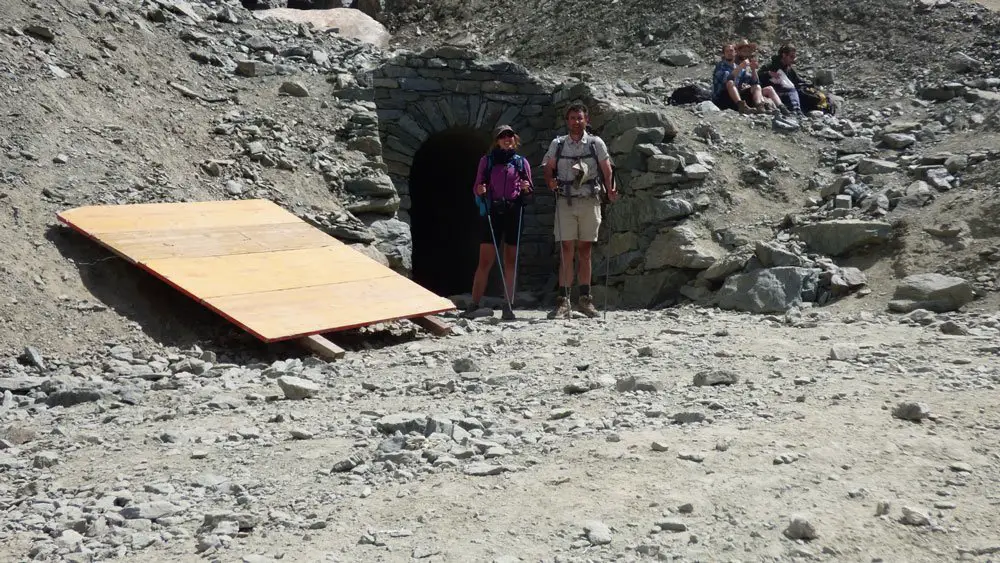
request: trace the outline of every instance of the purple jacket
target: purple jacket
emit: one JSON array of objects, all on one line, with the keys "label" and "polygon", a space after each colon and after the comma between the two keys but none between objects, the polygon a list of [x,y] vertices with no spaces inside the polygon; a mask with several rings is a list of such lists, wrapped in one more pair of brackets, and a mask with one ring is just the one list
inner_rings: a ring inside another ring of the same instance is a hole
[{"label": "purple jacket", "polygon": [[[486,196],[492,201],[505,199],[510,200],[516,199],[520,194],[518,187],[519,174],[512,162],[504,165],[494,160],[491,176],[487,181],[485,177],[487,156],[483,156],[480,160],[473,188],[474,196],[476,186],[484,182],[488,185]],[[527,159],[522,159],[524,167],[525,182],[531,184],[531,168]]]}]

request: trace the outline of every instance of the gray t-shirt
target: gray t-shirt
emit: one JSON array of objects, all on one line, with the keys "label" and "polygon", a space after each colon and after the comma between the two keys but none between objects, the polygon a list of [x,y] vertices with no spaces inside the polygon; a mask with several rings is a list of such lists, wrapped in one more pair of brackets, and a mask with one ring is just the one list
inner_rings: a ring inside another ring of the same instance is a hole
[{"label": "gray t-shirt", "polygon": [[[560,182],[560,186],[563,191],[574,197],[586,197],[596,195],[595,183],[604,184],[599,163],[592,157],[589,144],[593,142],[598,161],[608,160],[610,156],[606,144],[600,137],[585,132],[580,141],[575,141],[568,135],[558,137],[551,142],[542,162],[544,166],[556,156],[557,146],[560,141],[564,141],[559,162],[556,163],[556,177]],[[587,173],[579,189],[571,184],[576,177],[572,167],[579,159],[586,163],[588,168]]]}]

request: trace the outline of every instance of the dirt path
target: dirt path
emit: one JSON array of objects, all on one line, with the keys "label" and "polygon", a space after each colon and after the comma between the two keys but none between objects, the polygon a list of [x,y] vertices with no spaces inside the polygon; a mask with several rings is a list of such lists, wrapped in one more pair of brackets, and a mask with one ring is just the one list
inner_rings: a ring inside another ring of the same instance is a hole
[{"label": "dirt path", "polygon": [[[155,560],[198,561],[205,556],[248,561],[523,561],[632,560],[642,554],[697,560],[817,557],[847,560],[925,561],[956,558],[960,550],[1000,547],[996,483],[1000,476],[999,423],[991,391],[1000,380],[996,344],[1000,323],[996,314],[926,317],[927,326],[862,311],[839,316],[807,311],[800,321],[686,308],[674,311],[611,314],[608,321],[545,322],[542,312],[523,312],[518,323],[458,322],[466,334],[353,353],[336,364],[220,365],[200,374],[199,363],[174,357],[178,371],[149,385],[106,371],[105,379],[134,387],[137,405],[87,403],[7,419],[10,426],[35,432],[37,437],[0,456],[11,485],[0,493],[7,509],[0,518],[0,534],[14,554],[58,552],[79,539],[66,529],[88,532],[82,543],[101,559],[111,554]],[[295,376],[318,382],[315,399],[283,400],[277,377]],[[932,417],[917,423],[894,418],[891,410],[903,400],[924,403]],[[694,374],[721,369],[740,375],[736,385],[692,386]],[[783,534],[795,514],[808,519],[818,538],[794,542]],[[938,327],[947,318],[971,331],[968,336],[947,336]],[[607,535],[583,533],[593,520]],[[889,516],[876,517],[877,505],[888,502]],[[139,517],[165,507],[170,516]],[[830,360],[834,346],[846,360]],[[73,521],[76,506],[88,511]],[[14,500],[34,493],[31,503]]]}]

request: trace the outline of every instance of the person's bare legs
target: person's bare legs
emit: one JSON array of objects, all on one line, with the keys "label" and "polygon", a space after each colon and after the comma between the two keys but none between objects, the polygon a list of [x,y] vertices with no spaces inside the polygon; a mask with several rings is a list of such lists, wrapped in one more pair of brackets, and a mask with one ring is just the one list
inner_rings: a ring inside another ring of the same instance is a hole
[{"label": "person's bare legs", "polygon": [[472,290],[472,303],[478,305],[483,297],[488,281],[488,277],[495,260],[494,250],[491,243],[481,243],[477,268],[475,272]]},{"label": "person's bare legs", "polygon": [[579,258],[577,270],[577,278],[580,285],[590,285],[592,274],[592,254],[593,242],[589,241],[577,241],[577,253]]},{"label": "person's bare legs", "polygon": [[728,94],[730,98],[733,102],[738,103],[742,101],[742,99],[736,86],[734,80],[729,80],[726,84],[726,89]]},{"label": "person's bare legs", "polygon": [[770,100],[776,108],[784,113],[787,111],[780,97],[774,89],[773,87],[769,86],[763,89],[762,92],[763,96]]},{"label": "person's bare legs", "polygon": [[516,247],[507,243],[503,243],[504,278],[505,279],[506,294],[509,298],[512,307],[515,299],[514,291],[516,252]]},{"label": "person's bare legs", "polygon": [[561,288],[571,287],[573,281],[574,245],[574,241],[561,241],[561,263],[559,279],[559,284]]}]

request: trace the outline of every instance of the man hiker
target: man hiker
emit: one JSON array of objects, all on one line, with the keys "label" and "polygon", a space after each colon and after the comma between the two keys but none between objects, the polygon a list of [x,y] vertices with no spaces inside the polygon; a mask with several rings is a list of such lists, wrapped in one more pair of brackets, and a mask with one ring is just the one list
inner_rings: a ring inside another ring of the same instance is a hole
[{"label": "man hiker", "polygon": [[793,67],[796,59],[796,48],[788,43],[781,46],[777,54],[773,56],[770,62],[759,69],[759,74],[762,85],[772,87],[776,92],[781,100],[796,114],[802,114],[799,92],[799,88],[807,84],[797,73]]},{"label": "man hiker", "polygon": [[557,194],[554,227],[555,239],[560,245],[559,292],[555,310],[549,314],[549,318],[571,318],[570,295],[573,278],[574,253],[578,256],[577,280],[579,284],[579,309],[590,318],[598,316],[590,290],[592,271],[592,248],[597,239],[602,217],[602,189],[606,191],[607,201],[614,202],[618,195],[613,176],[608,148],[601,138],[587,131],[589,116],[588,108],[583,103],[572,103],[564,114],[569,134],[553,139],[543,159],[545,183]]},{"label": "man hiker", "polygon": [[479,161],[473,192],[480,209],[479,259],[472,286],[472,302],[463,315],[467,317],[473,317],[478,314],[480,302],[485,292],[490,272],[496,260],[501,260],[499,246],[502,242],[502,261],[500,268],[503,278],[505,301],[502,312],[502,318],[512,321],[515,317],[513,311],[517,255],[524,205],[524,197],[532,192],[531,169],[527,159],[517,152],[521,139],[510,125],[500,125],[493,132],[494,145]]}]

